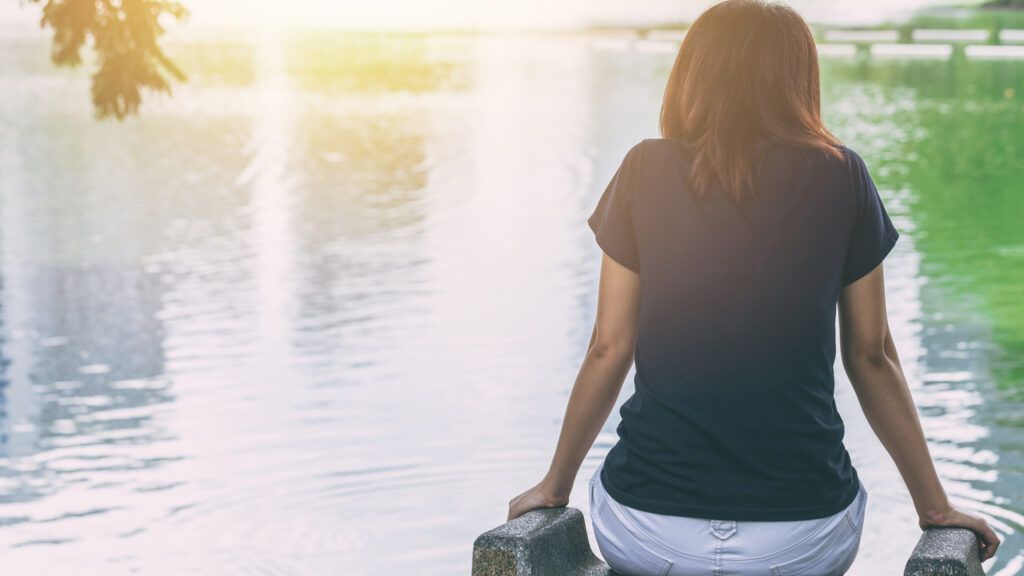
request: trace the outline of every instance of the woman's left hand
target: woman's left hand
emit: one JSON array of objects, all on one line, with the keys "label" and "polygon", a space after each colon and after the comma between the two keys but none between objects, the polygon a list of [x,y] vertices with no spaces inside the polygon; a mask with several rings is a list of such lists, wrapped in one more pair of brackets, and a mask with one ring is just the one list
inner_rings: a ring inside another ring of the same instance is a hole
[{"label": "woman's left hand", "polygon": [[568,503],[569,499],[568,495],[561,496],[553,493],[542,483],[533,487],[512,499],[509,503],[509,508],[508,521],[513,519],[535,509],[565,507]]}]

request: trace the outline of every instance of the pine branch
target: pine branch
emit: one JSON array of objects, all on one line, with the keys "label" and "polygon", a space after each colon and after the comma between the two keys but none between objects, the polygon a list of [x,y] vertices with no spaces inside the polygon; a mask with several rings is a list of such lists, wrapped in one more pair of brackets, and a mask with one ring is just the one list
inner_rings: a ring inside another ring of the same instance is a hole
[{"label": "pine branch", "polygon": [[115,117],[120,121],[130,114],[137,114],[142,101],[142,89],[168,93],[172,90],[168,77],[185,82],[185,74],[163,51],[158,41],[165,31],[160,21],[165,16],[181,22],[189,13],[177,0],[28,0],[42,6],[41,27],[53,29],[51,59],[57,66],[80,66],[82,48],[90,42],[98,57],[98,69],[92,76],[92,101],[97,118]]}]

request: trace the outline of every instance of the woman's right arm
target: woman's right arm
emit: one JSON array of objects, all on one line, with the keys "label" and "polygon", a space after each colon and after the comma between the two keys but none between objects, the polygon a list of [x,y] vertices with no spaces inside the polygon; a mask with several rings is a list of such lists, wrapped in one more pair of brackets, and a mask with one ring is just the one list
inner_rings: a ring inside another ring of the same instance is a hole
[{"label": "woman's right arm", "polygon": [[885,303],[883,269],[880,263],[874,270],[846,286],[839,297],[840,341],[843,364],[870,426],[892,458],[909,490],[919,517],[919,526],[923,529],[930,526],[958,526],[972,529],[980,536],[980,557],[982,561],[993,557],[1000,543],[999,537],[983,518],[951,505],[936,472],[910,391],[905,379],[889,329]]}]

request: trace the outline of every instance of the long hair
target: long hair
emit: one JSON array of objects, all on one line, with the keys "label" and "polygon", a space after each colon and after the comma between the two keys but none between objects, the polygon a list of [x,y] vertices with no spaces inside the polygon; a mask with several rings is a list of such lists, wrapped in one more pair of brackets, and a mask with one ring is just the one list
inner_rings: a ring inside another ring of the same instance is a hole
[{"label": "long hair", "polygon": [[759,0],[725,0],[706,9],[688,29],[668,79],[661,110],[660,125],[662,137],[685,140],[695,148],[695,155],[689,183],[701,197],[716,183],[739,202],[752,193],[758,143],[776,142],[816,149],[839,160],[845,157],[837,146],[841,142],[824,126],[820,113],[820,93],[817,51],[812,33],[803,18],[786,4]]}]

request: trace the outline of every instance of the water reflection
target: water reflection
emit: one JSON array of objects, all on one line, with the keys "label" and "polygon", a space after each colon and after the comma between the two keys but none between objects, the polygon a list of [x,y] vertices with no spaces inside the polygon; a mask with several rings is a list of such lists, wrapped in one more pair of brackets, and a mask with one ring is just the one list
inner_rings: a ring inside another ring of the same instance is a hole
[{"label": "water reflection", "polygon": [[1019,531],[1024,524],[1020,496],[1022,492],[1020,414],[1022,333],[1024,321],[1021,305],[1024,282],[1024,260],[1013,256],[1013,247],[1024,243],[1020,183],[1024,181],[1024,162],[1019,153],[1022,129],[1020,92],[1024,81],[1024,65],[1008,62],[965,62],[957,58],[949,62],[831,63],[826,78],[834,109],[852,120],[850,128],[862,127],[857,139],[871,145],[864,155],[872,164],[877,181],[897,203],[919,258],[917,295],[921,308],[909,319],[920,345],[913,349],[910,377],[916,384],[915,395],[937,464],[951,496],[957,503],[982,511],[1006,538],[1005,549],[993,567],[1004,566],[1000,574],[1017,573],[1021,567]]},{"label": "water reflection", "polygon": [[[472,538],[503,520],[508,497],[543,475],[576,371],[590,335],[599,253],[584,219],[627,147],[656,132],[657,108],[672,55],[554,37],[353,37],[326,34],[181,42],[175,49],[194,77],[171,98],[148,100],[143,117],[121,125],[93,123],[86,105],[87,78],[53,71],[42,61],[22,58],[46,44],[22,39],[0,53],[0,239],[0,346],[3,442],[0,446],[0,546],[10,567],[48,566],[55,572],[308,573],[468,573]],[[1021,235],[1024,63],[870,59],[823,60],[824,99],[829,126],[866,158],[903,238],[887,264],[891,323],[941,473],[956,500],[987,513],[1007,541],[989,573],[1019,573],[1022,523],[1021,349],[1024,344],[1024,239]],[[919,534],[909,497],[839,369],[837,393],[850,451],[873,497],[862,551],[850,574],[898,573]],[[615,439],[613,415],[583,467],[579,487]],[[585,490],[576,489],[572,505],[586,507]]]}]

